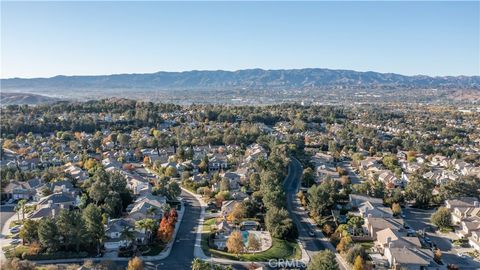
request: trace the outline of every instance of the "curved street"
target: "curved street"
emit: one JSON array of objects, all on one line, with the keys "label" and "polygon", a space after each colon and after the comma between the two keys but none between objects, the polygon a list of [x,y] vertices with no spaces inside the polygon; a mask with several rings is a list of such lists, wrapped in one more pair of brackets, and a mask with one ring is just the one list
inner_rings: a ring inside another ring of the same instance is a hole
[{"label": "curved street", "polygon": [[[303,168],[300,162],[295,158],[291,156],[291,161],[289,164],[289,171],[284,183],[285,191],[287,195],[287,209],[298,229],[299,233],[299,240],[310,258],[317,252],[321,250],[328,249],[335,253],[337,260],[340,269],[350,269],[350,268],[339,255],[334,247],[330,242],[316,226],[316,224],[311,220],[306,211],[303,211],[296,198],[296,193],[298,192],[301,182],[301,177],[303,172]],[[313,237],[309,235],[309,232],[314,232],[315,236]]]}]

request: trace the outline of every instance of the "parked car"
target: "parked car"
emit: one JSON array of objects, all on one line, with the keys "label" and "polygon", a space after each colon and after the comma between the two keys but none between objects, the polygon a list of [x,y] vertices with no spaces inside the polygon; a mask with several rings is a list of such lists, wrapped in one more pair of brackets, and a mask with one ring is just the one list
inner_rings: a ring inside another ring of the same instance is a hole
[{"label": "parked car", "polygon": [[20,226],[16,225],[18,226],[13,227],[10,229],[10,233],[15,234],[20,232]]},{"label": "parked car", "polygon": [[16,245],[20,244],[20,239],[12,239],[10,242],[11,245]]}]

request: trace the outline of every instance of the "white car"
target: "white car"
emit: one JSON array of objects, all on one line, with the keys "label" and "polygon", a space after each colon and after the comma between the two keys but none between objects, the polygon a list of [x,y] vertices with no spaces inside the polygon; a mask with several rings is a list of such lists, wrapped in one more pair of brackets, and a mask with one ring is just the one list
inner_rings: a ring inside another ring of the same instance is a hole
[{"label": "white car", "polygon": [[457,256],[461,258],[466,258],[466,255],[462,253],[458,253]]},{"label": "white car", "polygon": [[12,239],[10,242],[11,245],[16,245],[20,244],[20,239]]}]

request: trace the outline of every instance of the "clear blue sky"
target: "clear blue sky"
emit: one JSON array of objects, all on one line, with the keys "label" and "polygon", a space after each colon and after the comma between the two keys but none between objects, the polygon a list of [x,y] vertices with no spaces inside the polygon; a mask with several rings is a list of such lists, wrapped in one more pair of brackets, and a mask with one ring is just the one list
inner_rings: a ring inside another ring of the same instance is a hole
[{"label": "clear blue sky", "polygon": [[480,2],[236,2],[74,2],[2,2],[1,25],[1,77],[48,77],[56,75],[83,75],[169,71],[260,68],[271,69],[317,67],[366,71],[394,72],[409,75],[415,74],[438,75],[480,75]]}]

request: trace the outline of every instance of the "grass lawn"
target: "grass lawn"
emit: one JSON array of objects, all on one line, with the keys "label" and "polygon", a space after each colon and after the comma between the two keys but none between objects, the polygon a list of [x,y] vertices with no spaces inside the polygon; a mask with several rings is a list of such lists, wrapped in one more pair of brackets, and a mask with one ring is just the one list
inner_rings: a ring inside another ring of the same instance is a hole
[{"label": "grass lawn", "polygon": [[257,253],[251,254],[241,254],[237,257],[236,255],[223,251],[218,250],[208,247],[208,239],[211,232],[211,226],[215,224],[215,218],[204,220],[202,235],[202,239],[201,243],[202,249],[207,256],[211,256],[219,258],[223,258],[242,261],[267,261],[270,259],[301,259],[301,250],[296,242],[288,242],[288,241],[275,238],[272,238],[272,247],[265,251]]},{"label": "grass lawn", "polygon": [[252,254],[241,254],[237,257],[236,255],[223,251],[216,250],[210,248],[209,250],[212,256],[222,258],[244,261],[267,261],[271,259],[300,259],[301,255],[301,251],[297,243],[291,242],[284,240],[273,238],[272,241],[272,247],[266,251]]}]

